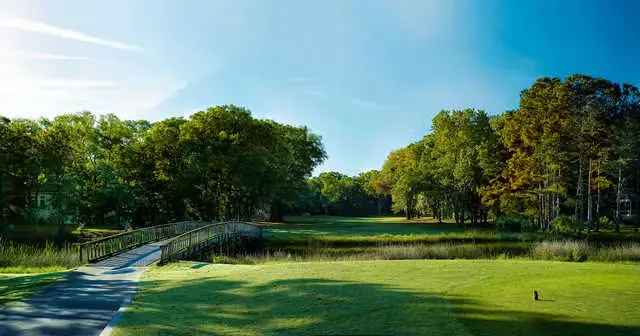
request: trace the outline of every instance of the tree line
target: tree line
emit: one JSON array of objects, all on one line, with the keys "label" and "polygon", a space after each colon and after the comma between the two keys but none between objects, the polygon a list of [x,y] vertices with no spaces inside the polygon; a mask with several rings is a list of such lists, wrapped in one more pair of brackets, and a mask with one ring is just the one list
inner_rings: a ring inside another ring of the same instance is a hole
[{"label": "tree line", "polygon": [[308,180],[305,187],[301,189],[296,199],[286,208],[287,212],[293,214],[353,216],[374,216],[392,215],[391,204],[391,196],[377,192],[380,172],[376,170],[372,170],[353,177],[337,172],[324,172]]},{"label": "tree line", "polygon": [[61,227],[64,222],[145,226],[187,219],[213,220],[270,216],[272,220],[281,220],[284,207],[295,198],[314,168],[327,158],[321,138],[304,127],[295,127],[252,117],[249,110],[231,105],[214,107],[196,113],[187,118],[170,118],[156,122],[123,120],[112,114],[96,116],[88,112],[61,115],[51,119],[18,119],[0,118],[0,220],[3,231],[8,225],[37,222],[37,193],[48,193],[51,212],[47,219]]},{"label": "tree line", "polygon": [[386,197],[392,197],[392,211],[402,213],[408,218],[427,215],[439,218],[453,218],[458,223],[469,222],[473,225],[486,222],[491,218],[506,217],[522,219],[535,229],[549,230],[554,226],[586,224],[589,229],[598,230],[603,223],[613,222],[618,230],[620,222],[629,221],[637,225],[640,188],[640,93],[635,86],[615,83],[605,79],[576,74],[563,79],[543,77],[536,80],[531,87],[522,91],[518,109],[491,116],[481,110],[470,109],[442,111],[434,117],[431,131],[423,139],[390,153],[381,170],[364,173],[369,178],[357,187],[346,187],[364,178],[360,177],[350,178],[338,173],[327,173],[309,181],[305,192],[300,195],[299,211],[347,214],[347,210],[341,209],[340,202],[349,199],[360,200],[361,213],[372,215],[380,213],[377,208],[365,205]]},{"label": "tree line", "polygon": [[156,122],[121,120],[114,115],[95,116],[87,112],[36,120],[0,118],[0,205],[2,228],[8,223],[34,222],[34,194],[49,192],[52,211],[49,220],[61,225],[68,220],[81,223],[129,223],[140,226],[184,219],[212,219],[266,217],[277,222],[285,213],[360,216],[402,213],[408,218],[427,216],[475,225],[499,218],[519,218],[533,228],[545,230],[561,226],[586,224],[589,229],[597,229],[610,221],[618,227],[624,221],[637,224],[640,196],[640,92],[634,86],[578,74],[563,79],[542,77],[521,92],[518,109],[491,116],[477,109],[442,111],[434,117],[431,131],[420,140],[390,153],[382,168],[351,177],[337,172],[327,172],[311,178],[311,171],[327,158],[320,137],[306,129],[253,118],[248,110],[234,106],[218,106],[196,113],[188,118],[170,118]]}]

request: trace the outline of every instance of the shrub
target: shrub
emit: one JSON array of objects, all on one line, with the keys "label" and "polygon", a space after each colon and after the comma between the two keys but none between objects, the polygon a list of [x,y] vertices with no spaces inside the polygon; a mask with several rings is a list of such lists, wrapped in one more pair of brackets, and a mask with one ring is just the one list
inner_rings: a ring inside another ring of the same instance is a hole
[{"label": "shrub", "polygon": [[496,226],[499,231],[506,232],[521,232],[531,230],[531,225],[529,221],[525,219],[515,218],[498,218],[496,221]]},{"label": "shrub", "polygon": [[568,216],[559,216],[554,218],[551,224],[554,231],[563,232],[575,232],[583,230],[586,224],[572,217]]},{"label": "shrub", "polygon": [[615,225],[612,220],[605,216],[601,216],[599,220],[599,227],[600,229],[609,230],[615,230]]}]

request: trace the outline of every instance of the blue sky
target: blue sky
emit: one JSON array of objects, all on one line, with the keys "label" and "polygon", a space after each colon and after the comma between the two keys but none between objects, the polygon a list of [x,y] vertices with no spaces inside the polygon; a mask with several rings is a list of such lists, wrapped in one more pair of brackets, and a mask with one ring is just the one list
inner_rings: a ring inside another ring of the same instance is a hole
[{"label": "blue sky", "polygon": [[18,1],[0,0],[0,114],[11,117],[35,117],[87,110],[97,113],[113,112],[124,118],[157,120],[172,116],[187,116],[200,109],[219,104],[235,104],[250,108],[255,116],[297,125],[306,125],[323,137],[329,159],[315,171],[338,170],[351,175],[381,166],[389,152],[421,138],[430,129],[431,119],[441,109],[478,108],[494,114],[517,107],[520,90],[529,86],[537,77],[582,73],[640,85],[640,25],[635,21],[640,15],[640,1],[503,1],[403,0],[301,1],[297,0],[227,1],[202,0]]}]

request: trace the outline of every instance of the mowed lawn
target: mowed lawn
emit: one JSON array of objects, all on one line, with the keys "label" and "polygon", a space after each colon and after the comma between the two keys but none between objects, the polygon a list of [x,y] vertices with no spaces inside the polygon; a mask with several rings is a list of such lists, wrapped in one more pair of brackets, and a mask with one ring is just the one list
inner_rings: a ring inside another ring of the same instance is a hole
[{"label": "mowed lawn", "polygon": [[[500,260],[409,260],[405,261],[375,261],[273,264],[253,266],[241,265],[213,265],[184,262],[150,269],[143,275],[140,290],[115,331],[115,335],[184,335],[205,334],[228,335],[507,335],[640,335],[640,266],[633,264],[570,263],[556,262]],[[542,301],[533,301],[533,289],[539,290]]]},{"label": "mowed lawn", "polygon": [[453,223],[444,223],[440,224],[432,219],[407,220],[401,217],[348,217],[326,216],[293,216],[289,217],[285,217],[285,223],[271,225],[266,232],[268,237],[293,237],[316,236],[372,236],[386,234],[398,235],[425,234],[456,233],[465,232],[467,228],[460,227]]}]

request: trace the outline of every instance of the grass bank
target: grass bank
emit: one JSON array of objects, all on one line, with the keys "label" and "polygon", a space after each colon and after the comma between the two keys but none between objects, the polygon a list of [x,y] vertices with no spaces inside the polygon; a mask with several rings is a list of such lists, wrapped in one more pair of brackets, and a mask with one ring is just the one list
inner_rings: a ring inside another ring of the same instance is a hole
[{"label": "grass bank", "polygon": [[[640,333],[640,289],[637,285],[638,265],[590,263],[563,263],[543,261],[436,260],[422,261],[373,261],[318,263],[291,263],[253,266],[239,265],[211,265],[183,262],[149,270],[143,274],[140,289],[132,305],[115,331],[114,335],[181,335],[204,334],[237,335],[316,335],[320,334],[433,335],[630,335]],[[539,291],[542,301],[533,301],[533,290]]]}]

